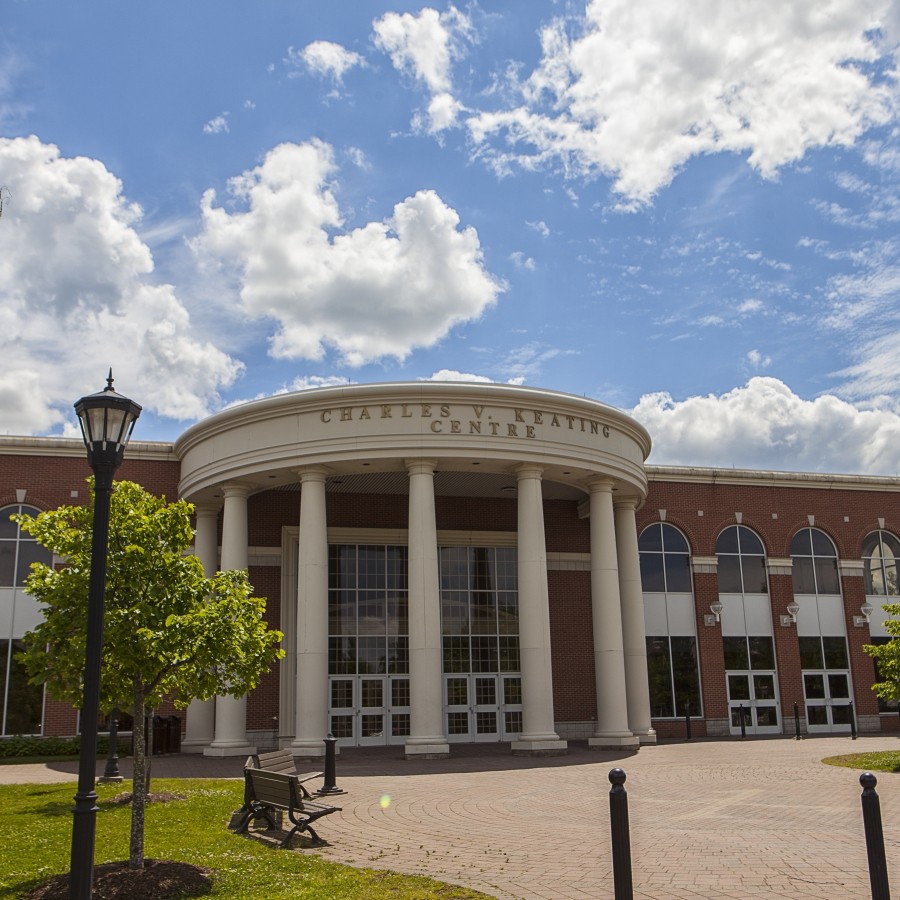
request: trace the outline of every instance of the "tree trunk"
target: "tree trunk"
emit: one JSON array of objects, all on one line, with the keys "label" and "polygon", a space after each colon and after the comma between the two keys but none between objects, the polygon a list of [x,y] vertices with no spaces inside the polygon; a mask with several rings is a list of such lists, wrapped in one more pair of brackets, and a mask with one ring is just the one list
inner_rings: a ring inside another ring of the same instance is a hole
[{"label": "tree trunk", "polygon": [[144,705],[143,691],[135,687],[133,714],[134,755],[133,768],[131,833],[130,838],[129,867],[133,869],[144,869],[144,816],[147,791],[147,781],[146,730],[145,725],[147,712]]}]

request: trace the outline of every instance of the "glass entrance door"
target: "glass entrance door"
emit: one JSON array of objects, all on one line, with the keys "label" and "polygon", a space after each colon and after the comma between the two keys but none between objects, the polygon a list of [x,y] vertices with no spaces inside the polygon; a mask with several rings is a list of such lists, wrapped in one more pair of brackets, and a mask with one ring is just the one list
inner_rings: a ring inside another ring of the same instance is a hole
[{"label": "glass entrance door", "polygon": [[741,735],[741,716],[744,722],[744,734],[776,734],[781,732],[775,688],[775,673],[745,672],[728,672],[727,678],[730,724],[730,734]]},{"label": "glass entrance door", "polygon": [[522,728],[521,679],[518,675],[469,674],[445,676],[445,718],[448,740],[458,742],[475,742],[508,741],[516,739]]},{"label": "glass entrance door", "polygon": [[329,728],[340,746],[370,746],[403,743],[410,732],[410,700],[409,677],[405,676],[369,676],[331,677],[330,684]]},{"label": "glass entrance door", "polygon": [[799,640],[807,726],[809,733],[850,733],[852,710],[850,706],[851,692],[849,666],[846,639],[842,636],[801,636]]}]

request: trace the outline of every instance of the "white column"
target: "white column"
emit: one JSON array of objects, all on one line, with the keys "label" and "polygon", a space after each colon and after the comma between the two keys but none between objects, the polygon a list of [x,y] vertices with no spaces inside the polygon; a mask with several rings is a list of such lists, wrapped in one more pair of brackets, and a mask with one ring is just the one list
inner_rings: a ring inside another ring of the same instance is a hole
[{"label": "white column", "polygon": [[555,732],[553,705],[549,602],[541,481],[542,470],[540,466],[524,465],[516,469],[518,481],[518,585],[519,631],[523,707],[523,731],[518,740],[512,743],[512,753],[519,755],[553,755],[565,753],[568,745]]},{"label": "white column", "polygon": [[324,757],[325,749],[324,739],[328,731],[328,552],[326,511],[325,468],[310,467],[300,471],[301,487],[298,578],[296,627],[297,667],[295,718],[295,737],[290,748],[296,757],[313,758]]},{"label": "white column", "polygon": [[[187,708],[185,737],[181,745],[181,752],[186,753],[200,753],[214,740],[215,708],[216,702],[213,698],[205,701],[193,700]],[[197,506],[195,510],[196,520],[196,528],[194,540],[194,553],[203,565],[204,573],[207,577],[212,577],[218,569],[218,508],[210,506]]]},{"label": "white column", "polygon": [[[221,569],[225,571],[248,568],[248,535],[247,502],[249,490],[245,485],[234,483],[223,484],[224,506],[223,515]],[[216,697],[215,740],[203,751],[206,756],[227,756],[248,755],[256,752],[256,748],[248,743],[246,729],[247,695],[237,698],[227,695]]]},{"label": "white column", "polygon": [[591,580],[595,670],[597,701],[597,728],[588,743],[590,748],[603,749],[637,748],[639,743],[628,727],[621,606],[612,496],[612,481],[596,477],[589,482],[590,498]]},{"label": "white column", "polygon": [[410,735],[405,744],[405,756],[417,758],[445,758],[449,756],[449,744],[443,730],[442,647],[441,614],[434,492],[435,460],[418,459],[405,461],[409,477],[408,567],[408,601],[411,722]]},{"label": "white column", "polygon": [[639,740],[640,744],[656,744],[657,737],[651,723],[646,646],[646,635],[635,512],[639,501],[635,498],[622,498],[614,501],[615,528],[621,607],[628,722],[629,729]]}]

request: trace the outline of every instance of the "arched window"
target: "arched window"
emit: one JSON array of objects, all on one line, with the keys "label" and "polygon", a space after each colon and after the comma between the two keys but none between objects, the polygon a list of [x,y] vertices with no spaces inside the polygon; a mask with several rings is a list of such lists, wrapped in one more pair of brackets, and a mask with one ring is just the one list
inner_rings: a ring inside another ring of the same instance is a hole
[{"label": "arched window", "polygon": [[730,594],[767,593],[767,578],[765,564],[765,552],[761,540],[752,530],[742,525],[733,525],[722,531],[716,542],[718,586],[720,594]]},{"label": "arched window", "polygon": [[880,530],[868,535],[863,542],[862,551],[866,589],[866,594],[872,596],[897,596],[900,592],[898,585],[898,559],[900,559],[900,539],[888,532]]},{"label": "arched window", "polygon": [[21,529],[11,516],[21,513],[36,515],[41,511],[31,506],[17,504],[0,509],[0,620],[8,623],[8,632],[0,635],[0,735],[40,733],[41,727],[43,692],[42,687],[30,684],[23,666],[14,658],[23,648],[21,637],[33,624],[33,617],[27,614],[28,608],[35,605],[32,599],[24,596],[21,590],[29,573],[32,562],[52,563],[52,554]]},{"label": "arched window", "polygon": [[692,589],[690,566],[690,551],[687,539],[673,526],[664,522],[650,524],[639,536],[639,545],[642,588],[645,593],[690,593]]},{"label": "arched window", "polygon": [[794,595],[840,595],[840,585],[836,549],[830,538],[821,530],[813,528],[805,528],[798,532],[792,540],[790,549],[793,562],[792,569],[793,589]]}]

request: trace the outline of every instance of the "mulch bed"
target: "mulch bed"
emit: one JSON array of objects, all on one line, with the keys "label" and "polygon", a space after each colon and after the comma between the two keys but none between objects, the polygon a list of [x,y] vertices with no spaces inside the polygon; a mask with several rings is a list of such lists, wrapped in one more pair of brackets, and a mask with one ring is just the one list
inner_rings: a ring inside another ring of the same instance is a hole
[{"label": "mulch bed", "polygon": [[[129,869],[127,860],[95,866],[93,900],[166,900],[170,898],[195,897],[209,893],[212,889],[211,870],[182,862],[146,859],[143,869]],[[69,900],[70,894],[69,873],[51,879],[26,896],[28,900]]]}]

